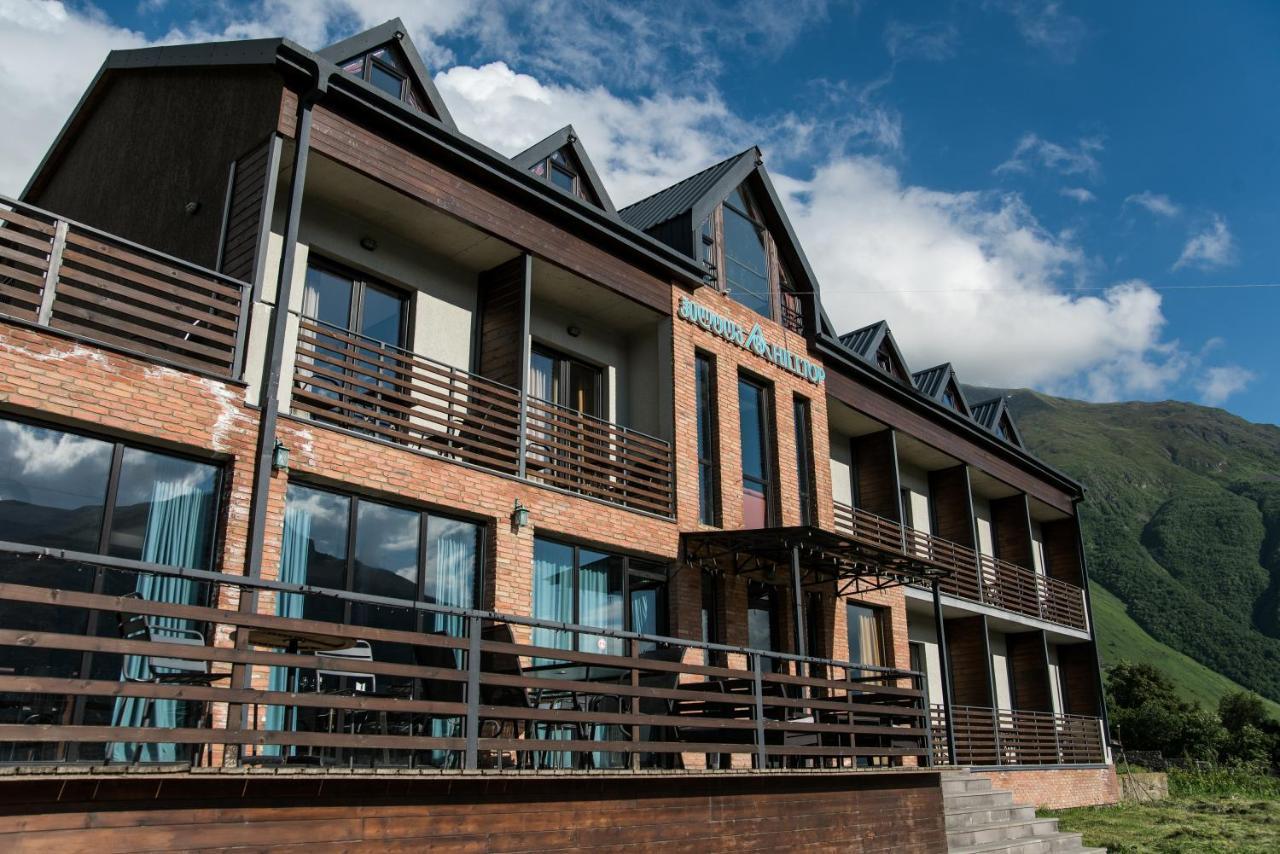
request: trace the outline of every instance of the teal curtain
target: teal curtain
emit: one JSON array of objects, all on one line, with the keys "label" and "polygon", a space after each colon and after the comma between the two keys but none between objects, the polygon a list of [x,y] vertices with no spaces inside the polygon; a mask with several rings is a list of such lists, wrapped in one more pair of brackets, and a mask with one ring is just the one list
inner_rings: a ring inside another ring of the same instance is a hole
[{"label": "teal curtain", "polygon": [[[532,614],[535,619],[556,622],[574,623],[573,604],[573,548],[542,540],[536,540],[533,573]],[[532,643],[536,646],[565,649],[571,648],[571,637],[568,631],[542,627],[534,627],[531,634]],[[534,666],[557,663],[555,659],[534,659]]]},{"label": "teal curtain", "polygon": [[[431,563],[428,569],[427,587],[435,604],[460,608],[472,608],[474,604],[477,530],[473,524],[432,517],[429,521],[429,547]],[[432,630],[456,637],[463,636],[464,620],[463,616],[435,613],[430,615]],[[451,718],[432,718],[429,726],[433,737],[452,737],[460,733],[460,719]],[[432,762],[437,765],[446,763],[450,755],[450,751],[432,751]],[[454,650],[456,666],[460,668],[464,665],[462,650]]]},{"label": "teal curtain", "polygon": [[[157,479],[153,484],[141,556],[141,561],[195,569],[200,562],[200,549],[205,506],[210,497],[188,474],[188,464],[174,460],[161,462],[158,470],[178,475],[170,479]],[[180,604],[194,604],[195,586],[187,579],[139,574],[135,591],[145,600]],[[118,698],[113,709],[113,726],[137,727],[143,724],[146,701],[141,698]],[[151,726],[158,728],[176,728],[178,700],[155,700],[151,712]],[[143,745],[139,761],[152,762],[174,762],[177,758],[177,746],[171,743]],[[153,679],[146,656],[125,656],[121,679]],[[165,629],[190,629],[190,621],[165,617],[149,617],[149,621],[157,640],[164,641]],[[114,761],[129,761],[136,748],[133,744],[117,743],[112,745],[110,758]]]},{"label": "teal curtain", "polygon": [[[306,506],[286,504],[278,581],[283,583],[302,584],[306,582],[306,569],[311,531],[312,517]],[[275,611],[277,616],[299,619],[303,617],[305,599],[301,593],[278,593]],[[273,691],[291,691],[290,668],[272,666],[269,673],[268,690]],[[286,707],[273,705],[266,708],[265,729],[279,731],[285,728]],[[263,755],[281,755],[280,745],[265,745],[261,751]]]}]

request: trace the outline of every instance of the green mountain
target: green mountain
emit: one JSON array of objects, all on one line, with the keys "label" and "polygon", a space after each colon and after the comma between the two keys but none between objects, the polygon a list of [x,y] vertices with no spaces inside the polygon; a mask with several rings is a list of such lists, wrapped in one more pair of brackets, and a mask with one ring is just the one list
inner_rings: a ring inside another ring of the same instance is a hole
[{"label": "green mountain", "polygon": [[[1181,402],[1092,404],[1019,390],[1006,393],[1024,440],[1037,456],[1081,481],[1087,488],[1082,520],[1091,580],[1106,590],[1094,596],[1099,640],[1105,662],[1125,658],[1149,661],[1169,672],[1186,695],[1208,705],[1232,686],[1221,677],[1280,702],[1280,427],[1252,423],[1221,410]],[[1000,390],[974,389],[970,400],[998,394]]]}]

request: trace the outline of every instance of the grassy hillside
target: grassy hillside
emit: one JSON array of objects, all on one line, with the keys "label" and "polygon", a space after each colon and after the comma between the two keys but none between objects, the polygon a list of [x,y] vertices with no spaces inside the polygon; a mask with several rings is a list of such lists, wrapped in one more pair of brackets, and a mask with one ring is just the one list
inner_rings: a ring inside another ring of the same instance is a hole
[{"label": "grassy hillside", "polygon": [[[1111,629],[1125,633],[1114,604],[1124,605],[1129,620],[1157,642],[1274,701],[1280,701],[1280,427],[1253,424],[1221,410],[1177,402],[1092,404],[1055,398],[1024,390],[1010,393],[1011,406],[1027,444],[1038,456],[1083,482],[1089,492],[1081,513],[1091,577],[1116,597],[1115,604],[1099,596],[1098,608],[1107,611]],[[1208,697],[1209,683],[1184,666],[1152,662],[1182,672],[1187,693]],[[1104,645],[1123,652],[1122,641],[1107,638],[1107,625],[1100,616],[1099,636]]]}]

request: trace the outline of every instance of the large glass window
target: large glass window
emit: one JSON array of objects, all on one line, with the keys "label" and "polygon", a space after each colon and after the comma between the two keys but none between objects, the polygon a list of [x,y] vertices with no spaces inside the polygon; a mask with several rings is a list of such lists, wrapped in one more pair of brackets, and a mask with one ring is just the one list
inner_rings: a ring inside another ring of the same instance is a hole
[{"label": "large glass window", "polygon": [[764,228],[756,217],[743,189],[739,188],[730,195],[723,205],[724,252],[725,258],[725,280],[729,295],[743,305],[767,317],[772,316],[772,307]]},{"label": "large glass window", "polygon": [[303,314],[326,324],[396,347],[404,347],[407,329],[407,298],[402,292],[323,259],[313,258],[308,265],[303,301]]},{"label": "large glass window", "polygon": [[739,390],[740,439],[743,488],[743,528],[766,528],[774,522],[771,425],[772,421],[768,389],[763,385],[740,377]]},{"label": "large glass window", "polygon": [[[661,565],[536,537],[534,552],[532,614],[536,619],[624,631],[662,635],[666,633],[666,574]],[[583,633],[574,640],[572,632],[536,626],[533,631],[533,644],[547,647],[622,655],[627,651],[621,639]]]},{"label": "large glass window", "polygon": [[809,400],[797,395],[794,399],[793,411],[795,434],[796,458],[800,519],[802,526],[815,524],[815,515],[814,469],[812,443],[811,412]]},{"label": "large glass window", "polygon": [[719,524],[718,509],[719,478],[716,457],[716,445],[718,426],[715,403],[715,364],[712,357],[699,352],[695,358],[696,408],[699,484],[699,521],[708,525]]},{"label": "large glass window", "polygon": [[882,610],[852,602],[846,602],[848,650],[848,660],[853,663],[877,666],[883,666],[885,661],[882,619]]},{"label": "large glass window", "polygon": [[[784,651],[778,644],[780,640],[779,625],[780,608],[778,587],[760,582],[752,581],[748,583],[747,596],[747,612],[748,648],[775,651]],[[780,669],[782,664],[781,660],[770,660],[771,669]]]},{"label": "large glass window", "polygon": [[371,83],[378,88],[395,98],[408,101],[418,106],[416,98],[411,97],[412,93],[407,83],[407,77],[393,51],[388,48],[383,47],[349,60],[340,66],[346,71]]}]

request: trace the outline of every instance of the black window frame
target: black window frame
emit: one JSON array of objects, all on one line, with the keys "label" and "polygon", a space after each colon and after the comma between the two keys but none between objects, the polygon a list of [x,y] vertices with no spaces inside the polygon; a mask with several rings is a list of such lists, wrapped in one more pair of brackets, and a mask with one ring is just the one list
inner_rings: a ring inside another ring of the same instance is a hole
[{"label": "black window frame", "polygon": [[[352,286],[350,307],[348,313],[347,325],[341,330],[363,339],[369,338],[359,330],[363,319],[365,293],[370,287],[391,294],[400,300],[403,307],[397,344],[387,345],[407,352],[412,336],[413,291],[364,272],[320,253],[309,253],[307,260],[307,269],[315,268],[350,281]],[[308,317],[321,323],[325,321]]]},{"label": "black window frame", "polygon": [[[782,606],[781,597],[783,592],[781,587],[767,582],[750,579],[745,587],[744,593],[746,597],[744,615],[748,615],[747,632],[747,647],[755,649],[751,644],[749,625],[749,613],[752,609],[753,603],[762,598],[767,598],[771,641],[773,646],[780,649],[764,650],[767,652],[786,653],[788,645],[782,636],[781,625],[781,616]],[[775,657],[769,656],[770,668],[773,672],[779,672],[785,667],[785,660]]]},{"label": "black window frame", "polygon": [[816,525],[817,520],[815,455],[813,447],[812,406],[809,399],[799,394],[793,394],[793,417],[795,432],[796,458],[800,525]]},{"label": "black window frame", "polygon": [[[730,285],[728,272],[730,255],[728,241],[724,239],[725,226],[723,221],[726,211],[739,215],[755,228],[765,257],[765,297],[768,303],[767,311],[758,313],[770,319],[778,318],[779,298],[777,294],[778,286],[771,268],[769,246],[771,235],[768,228],[755,210],[744,210],[730,201],[735,193],[731,192],[721,204],[721,243],[725,256],[724,270],[721,277],[722,289],[732,297],[732,289]],[[757,204],[745,182],[734,189],[747,208],[756,208]],[[735,299],[742,306],[754,310]],[[747,266],[736,261],[740,267]]]},{"label": "black window frame", "polygon": [[[774,400],[775,390],[771,383],[745,371],[740,371],[738,378],[739,385],[738,400],[741,401],[741,388],[744,383],[759,389],[761,393],[760,417],[761,439],[760,443],[764,459],[763,468],[766,480],[761,484],[766,502],[765,528],[778,525],[778,511],[777,488],[778,484],[776,415],[774,409]],[[743,499],[748,478],[743,473]],[[739,434],[742,429],[742,414],[739,406]]]},{"label": "black window frame", "polygon": [[[869,666],[885,667],[889,660],[889,645],[887,629],[887,615],[889,611],[886,607],[865,602],[861,600],[846,598],[844,602],[846,613],[846,651],[848,655],[848,661]],[[878,638],[878,655],[879,661],[874,663],[856,662],[850,643],[852,621],[849,620],[849,611],[851,607],[861,608],[871,612],[874,616]]]},{"label": "black window frame", "polygon": [[699,477],[699,521],[704,525],[719,526],[722,520],[719,454],[719,422],[717,400],[717,363],[714,356],[701,350],[695,350],[695,414],[697,433],[697,457]]},{"label": "black window frame", "polygon": [[[358,59],[362,62],[360,73],[356,75],[355,71],[347,71],[382,92],[421,109],[409,75],[402,70],[375,55],[378,50],[391,50],[390,45],[384,45],[360,55],[350,58],[339,65],[345,70]],[[400,79],[401,84],[399,94],[393,94],[379,86],[373,80],[373,70],[375,66],[384,73]]]},{"label": "black window frame", "polygon": [[[581,621],[580,594],[581,552],[585,550],[599,553],[623,560],[623,588],[622,592],[624,624],[622,631],[633,632],[631,608],[632,576],[636,575],[654,581],[662,581],[659,614],[661,618],[657,635],[666,637],[670,627],[670,591],[671,575],[669,561],[634,555],[558,537],[535,535],[534,539],[571,549],[573,556],[573,566],[572,619],[568,622],[580,625],[589,625]],[[633,561],[664,567],[661,571],[633,567]],[[572,632],[572,650],[578,650],[578,635],[587,633]],[[592,626],[593,628],[609,631],[610,627]],[[532,589],[529,608],[532,614]]]},{"label": "black window frame", "polygon": [[554,399],[547,402],[565,409],[598,419],[604,420],[607,412],[605,369],[599,364],[594,362],[545,344],[539,341],[533,341],[530,348],[530,355],[540,355],[553,360],[555,377],[553,389],[558,387],[561,391],[570,387],[570,374],[572,365],[576,364],[591,371],[594,377],[594,388],[593,392],[597,405],[597,412],[586,412],[576,409],[572,404],[559,399]]},{"label": "black window frame", "polygon": [[[723,598],[723,584],[720,576],[704,569],[700,577],[700,636],[705,643],[725,644],[725,630],[722,610]],[[727,654],[722,650],[705,650],[704,663],[709,666],[724,666],[727,660]],[[701,623],[702,614],[706,615],[705,632]]]}]

